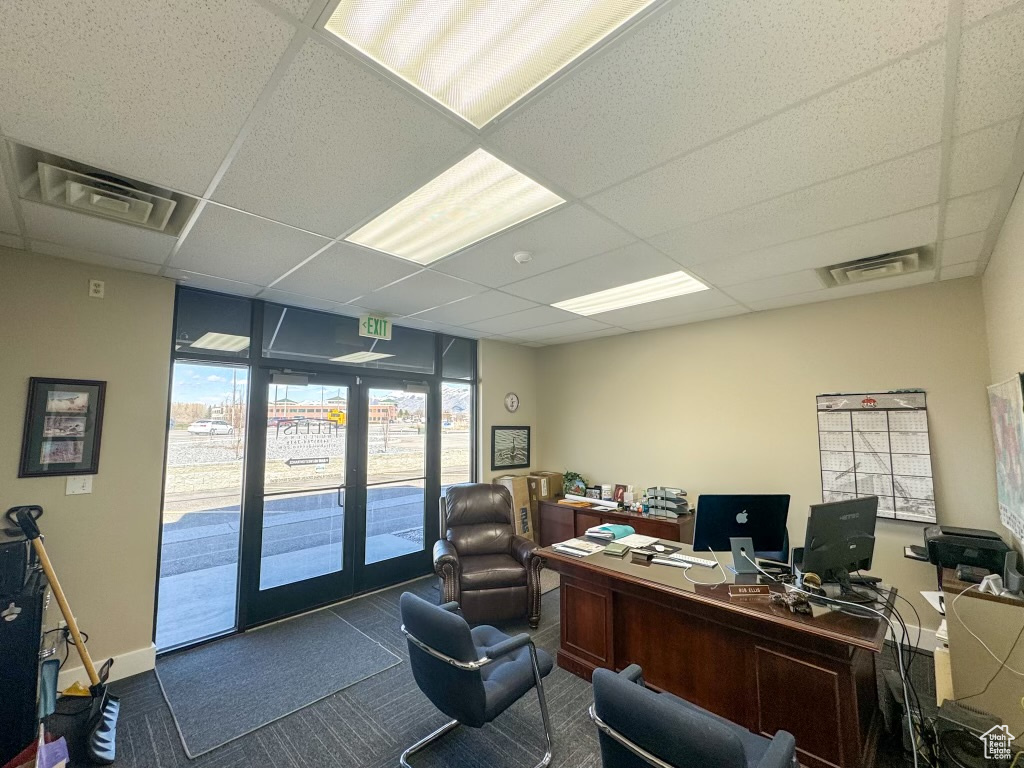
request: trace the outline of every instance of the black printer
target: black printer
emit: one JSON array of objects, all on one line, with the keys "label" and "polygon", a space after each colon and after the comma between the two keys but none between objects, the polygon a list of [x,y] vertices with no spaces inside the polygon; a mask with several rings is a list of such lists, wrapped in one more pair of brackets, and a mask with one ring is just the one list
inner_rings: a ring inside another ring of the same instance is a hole
[{"label": "black printer", "polygon": [[929,562],[942,568],[955,568],[959,565],[966,565],[984,568],[993,573],[1002,574],[1006,555],[1010,549],[997,533],[986,530],[935,525],[924,529],[924,538]]}]

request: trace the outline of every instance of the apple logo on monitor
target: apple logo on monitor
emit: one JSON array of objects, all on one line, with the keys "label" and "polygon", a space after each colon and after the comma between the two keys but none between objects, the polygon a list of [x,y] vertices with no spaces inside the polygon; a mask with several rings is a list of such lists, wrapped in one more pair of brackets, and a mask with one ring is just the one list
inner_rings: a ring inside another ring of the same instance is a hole
[{"label": "apple logo on monitor", "polygon": [[745,509],[736,515],[736,522],[739,524],[743,524],[747,523],[748,519],[748,514]]}]

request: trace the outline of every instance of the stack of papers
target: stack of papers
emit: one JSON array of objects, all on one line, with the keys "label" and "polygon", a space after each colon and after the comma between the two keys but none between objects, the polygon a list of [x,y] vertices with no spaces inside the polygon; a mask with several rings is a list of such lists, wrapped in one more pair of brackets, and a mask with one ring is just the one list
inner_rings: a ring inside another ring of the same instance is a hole
[{"label": "stack of papers", "polygon": [[586,536],[609,540],[616,540],[630,535],[634,535],[635,531],[631,526],[615,524],[603,524],[586,529]]},{"label": "stack of papers", "polygon": [[584,557],[602,551],[605,545],[594,542],[576,538],[551,545],[553,550],[566,554],[578,557]]},{"label": "stack of papers", "polygon": [[655,537],[642,535],[633,533],[633,534],[625,536],[617,540],[620,543],[633,548],[640,548],[647,547],[659,540]]}]

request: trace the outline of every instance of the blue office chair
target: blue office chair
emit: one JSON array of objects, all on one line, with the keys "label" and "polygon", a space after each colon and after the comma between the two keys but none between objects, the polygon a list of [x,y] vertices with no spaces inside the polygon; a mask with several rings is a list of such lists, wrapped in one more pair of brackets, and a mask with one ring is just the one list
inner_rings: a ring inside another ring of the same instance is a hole
[{"label": "blue office chair", "polygon": [[634,664],[617,674],[607,669],[596,669],[593,674],[594,705],[589,709],[590,716],[598,728],[603,768],[754,768],[798,768],[794,737],[786,731],[778,731],[773,739],[767,739],[671,694],[655,692],[644,687],[641,668]]},{"label": "blue office chair", "polygon": [[537,649],[528,633],[509,636],[488,625],[470,628],[465,619],[456,613],[459,604],[452,602],[437,606],[410,593],[402,593],[400,600],[402,631],[407,636],[411,668],[418,686],[437,708],[453,719],[404,751],[399,762],[406,768],[410,768],[408,758],[461,724],[478,728],[493,720],[535,686],[538,695],[546,742],[546,753],[535,768],[544,768],[552,759],[551,729],[542,681],[553,669],[553,660],[546,652]]}]

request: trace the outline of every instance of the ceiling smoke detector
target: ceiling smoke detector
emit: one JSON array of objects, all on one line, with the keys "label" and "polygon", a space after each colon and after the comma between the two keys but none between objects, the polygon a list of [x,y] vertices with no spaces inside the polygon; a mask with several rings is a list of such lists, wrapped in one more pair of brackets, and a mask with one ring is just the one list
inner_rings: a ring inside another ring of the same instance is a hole
[{"label": "ceiling smoke detector", "polygon": [[817,270],[820,277],[829,288],[919,272],[932,269],[934,265],[934,251],[929,245],[921,247],[865,258],[824,267]]},{"label": "ceiling smoke detector", "polygon": [[514,260],[519,264],[525,264],[532,261],[533,256],[531,252],[527,251],[516,251],[513,255]]}]

